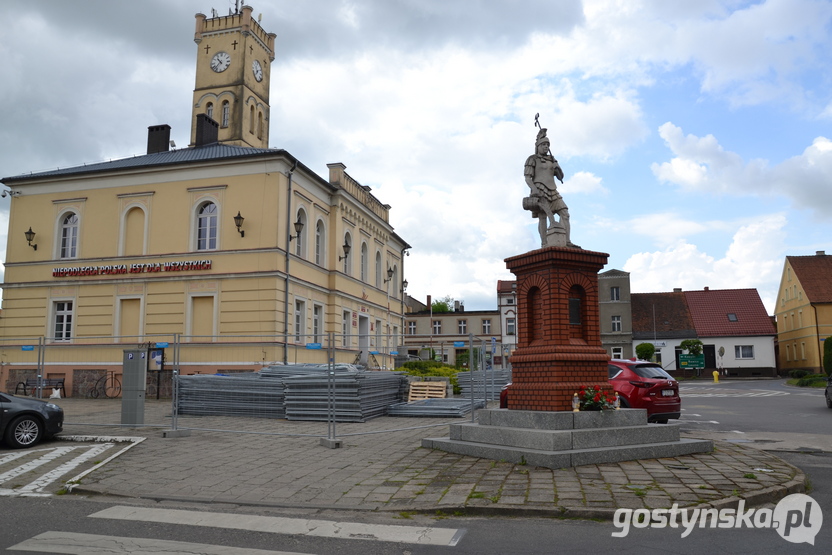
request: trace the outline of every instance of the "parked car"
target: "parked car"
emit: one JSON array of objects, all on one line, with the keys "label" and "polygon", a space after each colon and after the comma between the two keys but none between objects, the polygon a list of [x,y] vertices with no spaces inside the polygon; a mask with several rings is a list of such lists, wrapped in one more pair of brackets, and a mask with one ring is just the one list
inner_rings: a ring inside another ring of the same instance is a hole
[{"label": "parked car", "polygon": [[38,399],[14,396],[10,394],[0,393],[0,437],[4,438],[7,445],[13,448],[31,447],[43,439],[53,436],[62,431],[64,416],[62,408],[50,402]]},{"label": "parked car", "polygon": [[826,404],[828,408],[832,408],[832,377],[827,379],[827,385],[825,390],[825,394]]},{"label": "parked car", "polygon": [[647,412],[649,422],[667,423],[668,419],[679,419],[681,409],[681,400],[679,394],[678,382],[658,364],[646,361],[633,359],[611,359],[608,364],[609,380],[614,389],[619,395],[622,408],[645,408]]}]

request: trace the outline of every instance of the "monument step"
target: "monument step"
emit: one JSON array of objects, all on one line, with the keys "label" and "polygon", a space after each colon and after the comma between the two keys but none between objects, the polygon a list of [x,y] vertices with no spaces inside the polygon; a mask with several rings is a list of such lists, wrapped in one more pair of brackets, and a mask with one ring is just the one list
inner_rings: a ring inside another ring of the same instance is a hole
[{"label": "monument step", "polygon": [[421,441],[423,447],[474,457],[555,469],[594,464],[614,463],[631,460],[675,457],[697,453],[709,452],[713,450],[713,441],[683,438],[677,441],[610,447],[562,450],[548,450],[514,447],[484,443],[454,440],[447,438],[426,438]]},{"label": "monument step", "polygon": [[482,426],[497,426],[543,430],[558,430],[595,429],[613,427],[638,426],[648,425],[647,411],[643,409],[629,409],[594,411],[538,411],[499,409],[476,410],[476,421]]},{"label": "monument step", "polygon": [[484,426],[472,423],[450,424],[450,439],[454,440],[490,444],[501,446],[536,449],[546,451],[557,451],[575,449],[586,449],[669,442],[680,440],[679,425],[646,424],[642,426],[634,426],[599,428],[587,428],[572,430],[555,430],[520,428],[501,426]]}]

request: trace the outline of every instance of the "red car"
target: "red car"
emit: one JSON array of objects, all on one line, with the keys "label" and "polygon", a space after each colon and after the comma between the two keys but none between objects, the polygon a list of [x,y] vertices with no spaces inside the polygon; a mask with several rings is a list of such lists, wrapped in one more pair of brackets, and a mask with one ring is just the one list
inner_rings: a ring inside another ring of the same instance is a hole
[{"label": "red car", "polygon": [[611,359],[608,366],[609,381],[613,388],[619,395],[622,408],[645,408],[647,412],[649,422],[667,423],[668,419],[680,419],[681,401],[679,394],[678,382],[659,365],[651,362],[633,359]]}]

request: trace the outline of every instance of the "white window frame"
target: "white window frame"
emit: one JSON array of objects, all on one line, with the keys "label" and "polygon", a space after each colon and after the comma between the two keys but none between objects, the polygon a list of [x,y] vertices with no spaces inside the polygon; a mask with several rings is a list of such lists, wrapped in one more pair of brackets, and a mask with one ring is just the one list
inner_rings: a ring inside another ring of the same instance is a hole
[{"label": "white window frame", "polygon": [[[295,248],[295,255],[301,258],[306,258],[306,248],[307,244],[306,235],[308,229],[307,222],[307,218],[305,210],[299,209],[296,215],[295,222],[300,221],[303,225],[301,232],[296,235],[294,239],[296,243]],[[294,232],[294,222],[292,225],[292,232]]]},{"label": "white window frame", "polygon": [[294,305],[294,327],[295,343],[305,343],[306,328],[305,330],[306,322],[306,304],[305,300],[296,298]]},{"label": "white window frame", "polygon": [[613,359],[623,359],[623,347],[612,347],[611,350],[611,355]]},{"label": "white window frame", "polygon": [[221,126],[223,128],[227,128],[229,125],[230,108],[230,104],[228,100],[222,101]]},{"label": "white window frame", "polygon": [[323,306],[319,304],[314,304],[313,307],[312,332],[313,336],[313,343],[322,343],[321,338],[322,338]]},{"label": "white window frame", "polygon": [[509,335],[515,335],[516,333],[516,323],[515,318],[507,318],[506,321],[506,334]]},{"label": "white window frame", "polygon": [[489,319],[483,319],[482,322],[482,333],[485,335],[490,335],[491,333],[491,320]]},{"label": "white window frame", "polygon": [[[70,342],[74,336],[74,313],[75,303],[74,299],[65,299],[61,300],[53,300],[52,307],[51,329],[52,333],[52,340],[55,342]],[[57,331],[60,325],[61,331]]]},{"label": "white window frame", "polygon": [[351,275],[352,257],[353,252],[351,234],[347,232],[344,237],[344,245],[350,245],[350,250],[343,258],[343,270],[345,275]]},{"label": "white window frame", "polygon": [[[219,237],[219,206],[214,200],[206,200],[198,204],[196,208],[195,247],[195,251],[213,251],[218,249]],[[209,205],[214,207],[213,213],[203,213]],[[210,236],[213,231],[213,237]]]},{"label": "white window frame", "polygon": [[461,335],[466,335],[467,333],[467,320],[463,319],[459,320],[458,321],[458,334]]},{"label": "white window frame", "polygon": [[80,218],[77,212],[73,211],[68,211],[61,214],[60,218],[58,252],[58,258],[63,259],[74,259],[78,257],[78,243],[80,222]]},{"label": "white window frame", "polygon": [[620,315],[612,315],[611,318],[611,332],[622,332],[622,319]]},{"label": "white window frame", "polygon": [[417,325],[416,321],[408,321],[407,324],[407,335],[415,335],[416,333],[416,329]]},{"label": "white window frame", "polygon": [[433,334],[436,335],[441,335],[442,324],[441,320],[433,320],[431,326],[432,324]]},{"label": "white window frame", "polygon": [[[754,353],[754,345],[735,345],[735,359],[740,360],[750,360],[755,358]],[[750,355],[746,353],[748,353],[746,349],[750,350]]]},{"label": "white window frame", "polygon": [[315,237],[315,263],[320,266],[324,265],[325,255],[325,230],[324,223],[319,219],[316,224]]},{"label": "white window frame", "polygon": [[366,242],[362,241],[361,243],[360,258],[360,281],[367,283],[368,281],[368,264],[369,250],[368,246]]},{"label": "white window frame", "polygon": [[610,287],[610,301],[620,301],[620,287],[618,286],[614,286]]},{"label": "white window frame", "polygon": [[342,343],[344,347],[350,346],[351,342],[350,337],[351,315],[351,311],[343,310],[342,313]]}]

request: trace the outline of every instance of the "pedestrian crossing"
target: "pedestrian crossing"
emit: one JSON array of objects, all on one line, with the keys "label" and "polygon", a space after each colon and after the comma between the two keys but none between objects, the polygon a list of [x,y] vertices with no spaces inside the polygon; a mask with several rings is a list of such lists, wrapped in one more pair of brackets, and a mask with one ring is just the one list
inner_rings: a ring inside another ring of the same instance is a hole
[{"label": "pedestrian crossing", "polygon": [[735,390],[717,387],[701,387],[697,386],[691,387],[686,387],[680,386],[679,392],[681,399],[694,398],[742,398],[765,397],[784,396],[791,394],[785,391],[771,390]]},{"label": "pedestrian crossing", "polygon": [[[113,442],[89,445],[69,445],[26,450],[0,455],[0,496],[49,496],[54,493],[46,490],[62,478],[71,474],[80,466],[102,455],[113,447]],[[21,462],[15,466],[15,462]]]},{"label": "pedestrian crossing", "polygon": [[[87,516],[91,518],[136,522],[158,523],[310,537],[387,542],[418,546],[436,546],[455,547],[465,534],[465,529],[379,524],[255,515],[115,505]],[[242,548],[150,538],[112,536],[62,531],[47,531],[9,547],[8,551],[31,551],[61,554],[140,554],[149,553],[219,555],[295,555],[290,552]]]}]

